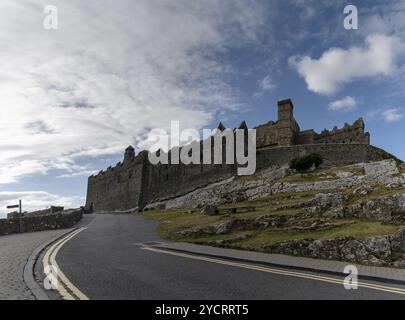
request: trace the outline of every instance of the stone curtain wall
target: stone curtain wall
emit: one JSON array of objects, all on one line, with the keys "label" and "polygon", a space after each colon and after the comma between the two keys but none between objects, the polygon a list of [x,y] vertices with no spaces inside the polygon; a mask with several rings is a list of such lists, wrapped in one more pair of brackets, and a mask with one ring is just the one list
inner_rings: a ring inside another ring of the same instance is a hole
[{"label": "stone curtain wall", "polygon": [[115,167],[109,167],[106,171],[101,171],[98,175],[89,177],[88,184],[86,202],[86,209],[93,207],[93,210],[98,211],[125,210],[131,209],[142,205],[142,192],[144,189],[144,183],[146,171],[146,166],[148,165],[147,152],[142,152],[138,156],[127,155],[122,163],[118,163]]},{"label": "stone curtain wall", "polygon": [[[383,160],[393,156],[381,149],[369,145],[361,144],[315,144],[311,145],[292,146],[263,149],[257,152],[257,170],[261,170],[273,166],[279,166],[287,163],[292,159],[310,153],[320,153],[324,160],[323,166],[339,166],[355,164],[360,162],[377,161]],[[169,165],[159,173],[158,166],[149,166],[148,169],[154,172],[147,180],[149,184],[145,188],[145,204],[161,201],[178,197],[215,182],[221,181],[236,175],[236,166],[208,166],[202,174],[199,171],[200,166],[186,166],[185,174],[177,175],[182,166]],[[174,171],[173,176],[169,175],[169,179],[165,181],[165,175],[167,171]]]},{"label": "stone curtain wall", "polygon": [[[95,176],[89,176],[86,203],[86,209],[93,210],[97,212],[116,211],[123,211],[137,208],[141,209],[149,203],[182,195],[212,183],[217,182],[236,175],[237,166],[233,165],[196,165],[170,164],[150,165],[147,151],[142,151],[136,157],[133,147],[128,147],[125,152],[124,161],[99,173]],[[278,101],[278,121],[256,127],[257,139],[257,169],[262,169],[274,165],[284,164],[293,158],[315,152],[321,154],[324,159],[324,165],[345,165],[374,160],[374,161],[386,159],[388,154],[384,151],[370,146],[370,134],[364,132],[365,127],[364,122],[361,118],[352,125],[347,124],[341,129],[335,128],[331,131],[325,130],[319,134],[312,130],[301,131],[293,113],[294,107],[291,99]],[[247,129],[246,123],[242,121],[241,128]],[[221,122],[218,128],[222,131],[224,127]]]},{"label": "stone curtain wall", "polygon": [[146,192],[144,193],[143,204],[146,204],[157,200],[163,198],[179,196],[212,183],[214,183],[231,177],[236,175],[236,166],[232,165],[188,165],[180,164],[178,165],[159,165],[155,166],[151,165],[147,165],[147,173],[148,177],[146,181],[145,188]]},{"label": "stone curtain wall", "polygon": [[[181,195],[201,187],[236,175],[236,165],[203,165],[165,164],[153,165],[149,163],[147,152],[144,151],[136,156],[125,157],[123,162],[109,168],[105,171],[101,171],[98,175],[89,177],[86,201],[86,209],[90,209],[93,203],[93,208],[95,212],[123,211],[131,209],[142,208],[148,203],[156,201],[157,199]],[[223,146],[223,157],[225,160],[225,146]],[[213,148],[211,154],[212,158],[214,154]]]},{"label": "stone curtain wall", "polygon": [[281,147],[264,149],[257,151],[257,169],[263,169],[271,165],[281,165],[289,162],[289,160],[310,153],[319,153],[323,158],[324,162],[324,166],[335,166],[348,165],[363,162],[384,160],[386,157],[391,155],[381,149],[365,144],[313,144],[311,145],[302,145],[286,147]]},{"label": "stone curtain wall", "polygon": [[[72,227],[76,224],[82,219],[82,209],[67,213],[61,213],[51,214],[40,216],[30,216],[22,217],[22,232],[32,232],[68,228]],[[19,223],[20,223],[18,218],[14,218],[10,219],[0,219],[0,235],[6,235],[20,232],[19,231]]]},{"label": "stone curtain wall", "polygon": [[367,132],[365,132],[365,125],[362,117],[355,122],[351,125],[347,124],[342,128],[338,129],[337,127],[330,131],[325,129],[324,131],[319,134],[312,130],[308,130],[302,131],[297,134],[295,138],[295,145],[314,144],[338,144],[336,143],[345,144],[370,144],[370,134]]},{"label": "stone curtain wall", "polygon": [[[90,203],[94,202],[95,212],[136,209],[142,209],[146,204],[180,196],[213,183],[229,178],[236,175],[236,165],[150,165],[146,154],[140,154],[131,161],[125,161],[113,170],[109,169],[103,174],[89,178],[87,201],[86,207],[90,208]],[[383,150],[366,144],[313,144],[311,145],[304,145],[270,148],[258,150],[257,155],[257,170],[288,163],[292,159],[310,153],[320,153],[324,160],[324,166],[335,166],[348,165],[362,162],[383,160],[392,156]]]}]

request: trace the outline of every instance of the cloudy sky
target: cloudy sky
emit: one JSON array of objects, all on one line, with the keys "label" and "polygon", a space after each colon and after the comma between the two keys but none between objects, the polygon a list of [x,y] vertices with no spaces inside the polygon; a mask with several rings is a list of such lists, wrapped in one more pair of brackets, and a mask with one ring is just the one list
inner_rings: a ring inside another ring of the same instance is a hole
[{"label": "cloudy sky", "polygon": [[[405,0],[379,1],[351,1],[359,9],[359,30],[346,30],[343,25],[345,1],[310,0],[48,0],[0,0],[0,213],[6,213],[5,206],[22,197],[26,209],[42,208],[55,204],[78,206],[84,204],[87,176],[119,161],[126,146],[132,144],[138,149],[147,148],[152,128],[170,129],[170,120],[179,120],[183,128],[215,128],[220,119],[229,127],[234,127],[243,119],[252,127],[276,118],[276,100],[292,97],[296,107],[296,116],[303,129],[313,128],[319,131],[364,117],[374,144],[405,159],[405,149],[402,142],[405,120]],[[50,4],[58,9],[58,30],[46,30],[43,25],[45,6]]]}]

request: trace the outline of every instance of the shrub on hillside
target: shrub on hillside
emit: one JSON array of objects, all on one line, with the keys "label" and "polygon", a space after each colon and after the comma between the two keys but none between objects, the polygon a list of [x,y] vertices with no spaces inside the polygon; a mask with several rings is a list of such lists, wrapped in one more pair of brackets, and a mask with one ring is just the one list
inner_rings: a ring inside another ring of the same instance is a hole
[{"label": "shrub on hillside", "polygon": [[313,153],[292,159],[289,164],[291,169],[294,169],[301,172],[305,171],[309,171],[308,170],[315,165],[316,169],[317,168],[323,163],[323,159],[321,155],[316,153]]}]

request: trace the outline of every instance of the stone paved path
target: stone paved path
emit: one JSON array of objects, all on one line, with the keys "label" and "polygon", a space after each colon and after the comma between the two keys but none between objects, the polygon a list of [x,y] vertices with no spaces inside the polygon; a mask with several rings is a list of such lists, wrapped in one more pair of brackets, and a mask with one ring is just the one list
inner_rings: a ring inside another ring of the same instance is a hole
[{"label": "stone paved path", "polygon": [[53,230],[51,231],[47,231],[31,233],[16,234],[5,236],[0,236],[0,300],[9,300],[34,299],[34,297],[26,286],[23,280],[23,274],[24,266],[34,249],[42,244],[47,242],[63,234],[67,230]]}]

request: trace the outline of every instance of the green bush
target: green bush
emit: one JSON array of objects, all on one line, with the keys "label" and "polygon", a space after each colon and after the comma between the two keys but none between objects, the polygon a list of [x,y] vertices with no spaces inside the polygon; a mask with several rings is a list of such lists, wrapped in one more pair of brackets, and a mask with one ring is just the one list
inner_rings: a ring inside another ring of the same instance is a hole
[{"label": "green bush", "polygon": [[291,169],[294,169],[301,172],[309,170],[314,164],[317,169],[323,162],[323,160],[321,155],[316,153],[312,153],[303,156],[292,159],[289,164]]}]

